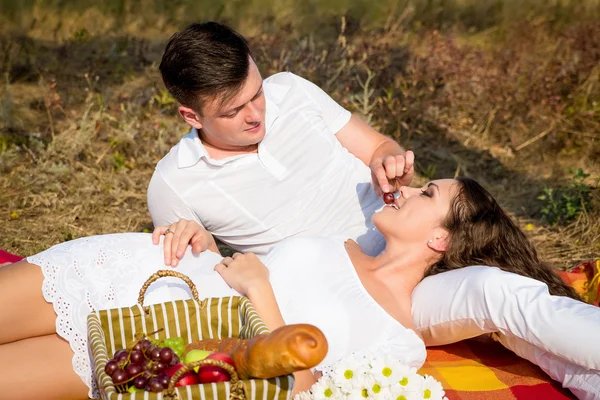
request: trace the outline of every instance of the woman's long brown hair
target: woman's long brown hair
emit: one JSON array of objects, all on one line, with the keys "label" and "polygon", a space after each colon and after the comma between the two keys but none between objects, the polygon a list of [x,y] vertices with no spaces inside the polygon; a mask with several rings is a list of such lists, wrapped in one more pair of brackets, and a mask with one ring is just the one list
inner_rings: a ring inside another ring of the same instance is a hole
[{"label": "woman's long brown hair", "polygon": [[448,248],[440,260],[433,265],[426,271],[425,276],[473,265],[495,266],[505,271],[532,278],[547,284],[550,294],[581,300],[575,290],[564,283],[560,277],[545,263],[541,261],[534,246],[498,204],[491,194],[474,180],[462,177],[458,178],[459,192],[452,202],[449,213],[442,225],[450,234]]}]

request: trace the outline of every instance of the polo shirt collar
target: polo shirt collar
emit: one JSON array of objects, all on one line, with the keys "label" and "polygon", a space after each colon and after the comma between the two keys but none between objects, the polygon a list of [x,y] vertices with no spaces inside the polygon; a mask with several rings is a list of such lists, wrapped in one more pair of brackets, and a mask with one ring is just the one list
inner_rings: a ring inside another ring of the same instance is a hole
[{"label": "polo shirt collar", "polygon": [[[191,132],[183,137],[179,143],[178,156],[178,168],[185,168],[193,166],[202,158],[209,160],[210,158],[206,149],[203,145],[198,135],[196,128],[192,128]],[[279,105],[283,100],[290,88],[290,86],[278,84],[271,82],[264,82],[263,85],[266,102],[266,114],[265,118],[266,136],[269,132],[271,127],[280,114],[280,109]]]}]

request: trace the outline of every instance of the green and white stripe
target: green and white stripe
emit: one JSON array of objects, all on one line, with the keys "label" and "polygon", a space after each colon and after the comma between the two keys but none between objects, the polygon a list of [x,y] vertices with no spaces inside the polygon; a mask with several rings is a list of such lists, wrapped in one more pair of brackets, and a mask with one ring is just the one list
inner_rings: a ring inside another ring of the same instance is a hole
[{"label": "green and white stripe", "polygon": [[[157,339],[180,336],[187,344],[201,339],[229,337],[249,338],[269,331],[248,299],[244,297],[233,296],[226,298],[209,298],[198,303],[194,300],[174,301],[143,307],[137,304],[129,308],[96,311],[88,316],[88,338],[91,349],[95,374],[102,400],[125,400],[134,399],[155,400],[164,398],[161,393],[134,393],[117,394],[111,379],[104,371],[104,367],[116,350],[125,348],[133,343],[137,333],[149,333],[158,331],[152,336]],[[265,380],[255,379],[243,381],[246,398],[250,400],[287,400],[292,398],[293,376],[291,375]],[[176,388],[180,400],[229,400],[230,388],[229,382],[209,384]]]}]

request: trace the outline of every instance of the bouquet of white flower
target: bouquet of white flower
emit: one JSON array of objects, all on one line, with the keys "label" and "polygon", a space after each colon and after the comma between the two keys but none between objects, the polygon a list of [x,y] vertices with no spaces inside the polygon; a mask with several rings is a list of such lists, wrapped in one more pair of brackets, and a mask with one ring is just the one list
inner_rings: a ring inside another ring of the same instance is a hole
[{"label": "bouquet of white flower", "polygon": [[364,356],[352,355],[339,362],[333,372],[322,377],[308,391],[297,394],[293,400],[357,400],[370,399],[393,400],[447,400],[441,383],[430,376],[417,374],[416,369],[405,366],[396,359],[386,355],[379,355],[369,354]]}]

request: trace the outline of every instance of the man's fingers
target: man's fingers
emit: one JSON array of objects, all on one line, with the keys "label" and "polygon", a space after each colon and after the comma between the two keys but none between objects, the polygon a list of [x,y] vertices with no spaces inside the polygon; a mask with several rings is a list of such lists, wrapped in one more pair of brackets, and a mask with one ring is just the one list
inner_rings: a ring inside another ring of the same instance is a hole
[{"label": "man's fingers", "polygon": [[172,254],[171,247],[171,243],[173,235],[169,233],[165,235],[165,236],[163,244],[164,250],[164,259],[165,265],[170,266],[171,264],[171,252]]},{"label": "man's fingers", "polygon": [[[188,226],[183,228],[180,235],[179,234],[177,245],[177,249],[175,254],[177,258],[181,259],[183,256],[188,245],[188,244],[192,243],[193,251],[194,249],[192,241],[194,240],[198,240],[202,237],[199,234],[197,238],[194,238],[195,233],[193,227]],[[205,249],[199,250],[201,251]]]},{"label": "man's fingers", "polygon": [[415,159],[414,152],[409,150],[408,152],[407,150],[405,157],[405,161],[404,172],[407,173],[414,167],[414,161]]},{"label": "man's fingers", "polygon": [[174,230],[173,234],[169,234],[166,236],[171,236],[171,254],[172,260],[171,264],[174,268],[177,264],[178,258],[178,251],[180,244],[181,233]]},{"label": "man's fingers", "polygon": [[154,245],[158,245],[160,241],[160,236],[162,235],[161,228],[162,227],[157,227],[153,230],[152,237],[152,241]]},{"label": "man's fingers", "polygon": [[376,179],[376,180],[380,187],[383,192],[390,192],[391,188],[388,181],[386,176],[386,172],[383,166],[384,165],[378,165],[372,168],[372,172]]},{"label": "man's fingers", "polygon": [[234,259],[234,260],[243,254],[241,253],[237,252],[232,255],[232,259]]},{"label": "man's fingers", "polygon": [[193,253],[196,254],[200,253],[206,250],[202,245],[202,236],[200,235],[195,236],[197,237],[192,238],[191,244]]},{"label": "man's fingers", "polygon": [[390,180],[394,179],[397,175],[397,158],[395,157],[387,157],[384,161],[384,165],[386,177],[389,181]]},{"label": "man's fingers", "polygon": [[396,173],[395,178],[403,176],[405,173],[405,157],[403,156],[397,156],[395,165],[396,169]]}]

